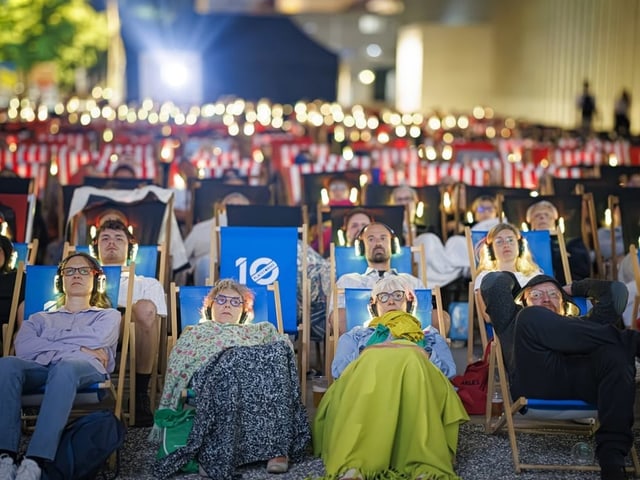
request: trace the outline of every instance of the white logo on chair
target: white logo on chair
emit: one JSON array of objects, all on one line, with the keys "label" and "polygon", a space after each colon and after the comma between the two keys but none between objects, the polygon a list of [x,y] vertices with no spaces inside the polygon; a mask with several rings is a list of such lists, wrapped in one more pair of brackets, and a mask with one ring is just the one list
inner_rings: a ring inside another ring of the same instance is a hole
[{"label": "white logo on chair", "polygon": [[[279,268],[276,262],[272,259],[268,257],[260,257],[252,262],[249,267],[249,274],[254,283],[261,285],[270,285],[278,279],[279,273]],[[235,264],[239,270],[239,283],[246,284],[247,278],[247,257],[241,257],[236,260]]]}]

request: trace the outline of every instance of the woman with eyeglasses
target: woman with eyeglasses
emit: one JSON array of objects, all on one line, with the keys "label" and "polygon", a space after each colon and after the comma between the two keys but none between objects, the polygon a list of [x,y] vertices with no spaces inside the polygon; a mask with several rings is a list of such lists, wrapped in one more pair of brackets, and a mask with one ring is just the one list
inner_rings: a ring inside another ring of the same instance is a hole
[{"label": "woman with eyeglasses", "polygon": [[175,473],[192,460],[198,461],[201,475],[217,479],[231,478],[237,466],[266,460],[268,473],[285,473],[288,469],[288,462],[301,458],[310,440],[310,430],[306,412],[302,404],[294,350],[287,335],[279,333],[271,323],[264,321],[252,323],[254,295],[249,288],[230,279],[224,279],[217,282],[204,300],[200,323],[183,331],[170,355],[159,410],[178,410],[182,408],[182,392],[189,387],[196,393],[196,414],[188,445],[157,461],[153,469],[156,476],[165,478]]},{"label": "woman with eyeglasses", "polygon": [[373,317],[368,324],[354,328],[340,337],[332,369],[333,376],[337,378],[327,391],[318,407],[313,424],[314,452],[324,460],[327,478],[344,480],[369,478],[458,479],[452,464],[456,452],[459,425],[469,419],[448,378],[455,375],[455,363],[445,340],[433,328],[422,329],[420,322],[411,312],[416,301],[415,293],[398,276],[387,276],[376,283],[372,290],[370,308]]},{"label": "woman with eyeglasses", "polygon": [[543,273],[539,266],[534,262],[533,258],[521,233],[516,227],[508,223],[500,223],[489,230],[485,238],[476,249],[480,253],[474,287],[476,303],[478,310],[483,316],[486,322],[491,322],[485,312],[485,307],[483,299],[479,292],[482,281],[489,272],[502,271],[513,273],[521,287],[525,285],[532,278]]},{"label": "woman with eyeglasses", "polygon": [[[120,326],[121,314],[110,306],[102,287],[103,271],[95,259],[84,253],[74,253],[64,259],[58,268],[56,287],[60,295],[59,308],[53,311],[44,311],[33,314],[22,325],[15,338],[15,356],[0,358],[0,408],[3,413],[0,417],[0,479],[40,480],[43,466],[55,458],[59,439],[66,424],[78,389],[106,380],[115,367],[115,358]],[[36,393],[46,385],[34,431],[20,466],[16,464],[20,443],[21,423],[21,398],[23,393]]]}]

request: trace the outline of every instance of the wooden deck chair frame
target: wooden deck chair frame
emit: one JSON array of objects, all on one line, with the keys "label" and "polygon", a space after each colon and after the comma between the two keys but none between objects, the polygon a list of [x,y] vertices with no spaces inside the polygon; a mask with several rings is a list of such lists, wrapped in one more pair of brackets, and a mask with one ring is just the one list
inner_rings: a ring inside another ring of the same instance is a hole
[{"label": "wooden deck chair frame", "polygon": [[[624,214],[630,212],[635,213],[633,207],[636,200],[634,196],[640,189],[636,188],[627,188],[622,190],[616,195],[610,195],[608,198],[608,205],[611,213],[618,207],[620,211],[624,249],[621,253],[616,250],[615,225],[611,223],[610,229],[612,252],[612,259],[616,259],[620,255],[624,255],[625,251],[629,251],[632,245],[638,247],[638,239],[640,236],[640,227],[637,221],[638,217]],[[613,279],[618,279],[618,267],[617,261],[612,261],[612,275]]]},{"label": "wooden deck chair frame", "polygon": [[[135,375],[130,373],[129,384],[129,411],[126,415],[123,410],[125,381],[127,370],[127,360],[129,360],[129,372],[135,372],[135,332],[134,325],[131,321],[131,308],[127,308],[122,316],[122,332],[120,358],[116,365],[116,369],[109,379],[99,384],[97,388],[108,390],[115,402],[114,413],[118,419],[128,420],[129,424],[135,424]],[[3,338],[3,356],[8,356],[12,349],[13,335],[16,325],[19,297],[18,293],[25,276],[25,262],[20,262],[18,266],[18,272],[11,309],[8,327]],[[134,280],[128,283],[127,298],[127,304],[131,306],[134,287]],[[128,271],[132,279],[135,271],[135,263],[123,268],[123,271]],[[35,418],[35,416],[27,417],[23,416],[24,421]],[[74,410],[78,412],[80,405],[74,406]],[[117,386],[113,384],[117,381]]]},{"label": "wooden deck chair frame", "polygon": [[[563,200],[562,197],[567,201],[576,201],[580,197],[580,237],[586,246],[592,245],[596,256],[598,268],[602,268],[600,248],[597,232],[597,228],[591,228],[589,233],[585,227],[587,223],[592,226],[597,225],[597,220],[595,214],[595,208],[593,194],[579,194],[563,195],[559,196],[555,195],[524,198],[516,197],[511,199],[510,205],[516,202],[528,203],[531,205],[540,201],[545,200],[549,201],[555,205],[561,218],[563,216],[558,204],[558,200]],[[507,197],[500,194],[497,197],[498,210],[501,218],[505,217],[503,206]],[[524,218],[517,219],[521,224],[516,223],[516,220],[507,217],[508,221],[523,230],[522,225],[525,221]],[[562,269],[565,271],[565,278],[569,284],[570,276],[566,276],[567,268]],[[556,229],[559,233],[561,228]],[[564,250],[566,253],[566,243]],[[563,267],[564,267],[564,256],[563,258]]]},{"label": "wooden deck chair frame", "polygon": [[[486,329],[486,322],[478,308],[481,303],[477,296],[480,293],[475,291],[475,283],[478,272],[477,271],[475,252],[475,246],[473,242],[471,229],[468,226],[464,228],[470,267],[471,279],[469,283],[468,300],[468,322],[467,353],[467,364],[474,362],[474,328],[477,323],[481,340],[482,351],[485,351],[489,340]],[[567,284],[572,283],[572,278],[569,266],[568,256],[563,234],[558,230],[554,235],[558,237],[558,242],[564,274]]]},{"label": "wooden deck chair frame", "polygon": [[[306,274],[302,274],[302,284],[297,287],[301,289],[302,305],[302,322],[297,326],[298,348],[298,363],[302,401],[306,402],[307,371],[309,370],[310,358],[309,352],[310,348],[310,284],[309,278]],[[210,265],[210,281],[212,286],[218,279],[219,269],[221,260],[220,249],[220,228],[214,221],[212,227]],[[301,237],[302,250],[301,255],[301,266],[302,272],[307,272],[308,267],[306,250],[308,248],[308,229],[306,224],[297,228],[298,233]]]},{"label": "wooden deck chair frame", "polygon": [[630,328],[636,330],[638,329],[638,325],[636,321],[640,308],[640,261],[638,257],[638,250],[635,245],[631,244],[629,250],[629,254],[631,257],[633,271],[636,288],[636,294],[635,294],[633,307],[631,319],[631,324]]},{"label": "wooden deck chair frame", "polygon": [[[534,408],[539,405],[554,411],[571,411],[571,414],[561,417],[566,419],[576,418],[587,416],[591,416],[595,407],[579,400],[549,400],[529,399],[524,396],[512,401],[509,387],[508,378],[499,339],[495,335],[489,357],[489,369],[487,395],[485,415],[485,432],[493,435],[506,428],[509,440],[515,472],[520,473],[524,470],[600,471],[600,467],[595,465],[524,463],[521,459],[517,433],[556,434],[591,434],[596,430],[596,425],[584,425],[565,420],[531,419],[516,422],[515,415],[524,408]],[[492,416],[492,396],[498,387],[503,400],[503,414],[495,420]],[[627,471],[631,471],[636,475],[640,474],[640,462],[634,445],[630,453],[632,465]],[[496,385],[496,369],[498,378],[498,385]]]}]

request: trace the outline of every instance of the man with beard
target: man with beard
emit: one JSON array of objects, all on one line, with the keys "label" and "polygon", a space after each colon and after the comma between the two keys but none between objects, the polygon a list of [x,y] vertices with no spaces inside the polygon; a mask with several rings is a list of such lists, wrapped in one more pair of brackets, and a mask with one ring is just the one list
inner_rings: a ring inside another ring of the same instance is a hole
[{"label": "man with beard", "polygon": [[[341,276],[336,283],[337,289],[352,288],[367,288],[371,289],[380,278],[385,278],[391,275],[396,275],[402,278],[411,290],[426,288],[421,280],[407,273],[399,273],[390,266],[392,254],[399,250],[399,241],[392,229],[384,223],[374,222],[365,226],[358,235],[354,244],[356,251],[356,255],[364,255],[367,261],[367,270],[363,273],[349,273]],[[339,295],[338,299],[340,334],[345,333],[346,325],[344,302],[344,295]]]}]

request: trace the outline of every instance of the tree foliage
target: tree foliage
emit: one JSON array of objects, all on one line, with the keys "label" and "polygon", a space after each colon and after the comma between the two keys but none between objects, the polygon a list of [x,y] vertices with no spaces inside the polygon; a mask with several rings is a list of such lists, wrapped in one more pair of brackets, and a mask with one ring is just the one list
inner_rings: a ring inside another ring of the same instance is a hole
[{"label": "tree foliage", "polygon": [[12,63],[21,74],[26,74],[39,62],[52,62],[56,65],[58,80],[61,86],[73,86],[76,67],[90,68],[96,64],[101,54],[107,50],[108,40],[106,14],[96,12],[86,0],[0,0],[0,61]]}]

